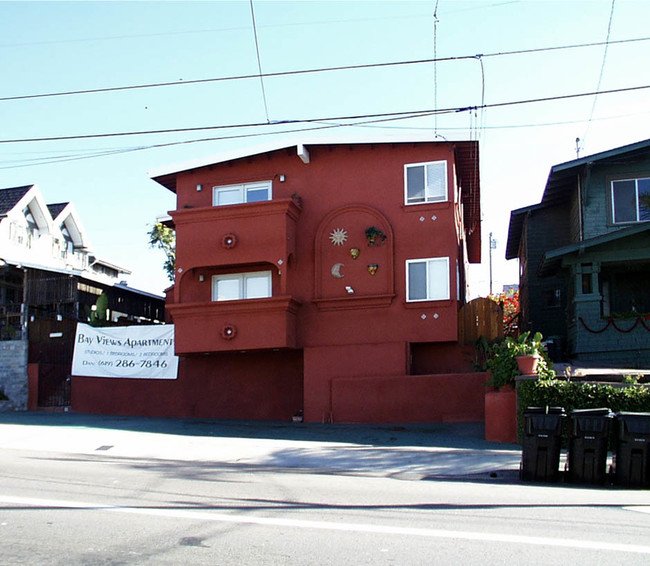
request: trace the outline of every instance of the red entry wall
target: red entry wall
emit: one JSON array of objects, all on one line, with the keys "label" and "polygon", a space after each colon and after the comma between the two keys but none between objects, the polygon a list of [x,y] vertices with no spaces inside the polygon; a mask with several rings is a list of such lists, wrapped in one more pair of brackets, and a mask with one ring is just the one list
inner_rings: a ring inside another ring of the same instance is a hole
[{"label": "red entry wall", "polygon": [[486,373],[472,373],[468,374],[450,374],[413,376],[340,378],[332,380],[332,422],[361,423],[472,422],[484,421],[485,413],[485,384],[488,378]]},{"label": "red entry wall", "polygon": [[76,412],[157,417],[187,417],[268,420],[285,420],[302,408],[303,400],[302,365],[302,351],[286,352],[253,352],[246,354],[223,354],[184,358],[180,359],[179,378],[174,380],[72,377],[71,409]]}]

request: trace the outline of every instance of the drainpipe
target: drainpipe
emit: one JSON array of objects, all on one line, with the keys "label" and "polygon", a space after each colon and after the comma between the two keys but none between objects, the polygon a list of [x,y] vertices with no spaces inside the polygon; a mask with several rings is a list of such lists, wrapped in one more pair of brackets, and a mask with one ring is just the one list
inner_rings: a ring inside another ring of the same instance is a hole
[{"label": "drainpipe", "polygon": [[582,177],[580,173],[578,173],[577,183],[578,193],[578,210],[579,232],[579,241],[584,241],[583,216],[583,186]]},{"label": "drainpipe", "polygon": [[28,283],[28,278],[27,269],[23,267],[19,267],[23,270],[23,297],[21,307],[21,340],[28,340],[28,322],[29,318],[28,297],[27,287]]}]

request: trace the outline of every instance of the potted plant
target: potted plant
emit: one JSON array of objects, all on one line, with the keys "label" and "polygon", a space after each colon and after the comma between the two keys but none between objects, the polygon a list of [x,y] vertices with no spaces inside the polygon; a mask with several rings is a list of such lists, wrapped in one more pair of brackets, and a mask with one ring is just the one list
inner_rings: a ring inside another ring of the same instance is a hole
[{"label": "potted plant", "polygon": [[371,227],[366,228],[365,233],[369,246],[378,245],[382,243],[386,240],[386,236],[383,231],[379,229],[374,226],[369,226]]},{"label": "potted plant", "polygon": [[542,357],[543,350],[542,337],[541,333],[537,332],[530,338],[530,332],[526,332],[519,336],[514,346],[515,357],[519,370],[522,375],[536,375],[539,362]]},{"label": "potted plant", "polygon": [[485,401],[485,439],[491,441],[516,443],[517,439],[517,419],[516,410],[517,400],[515,388],[515,380],[518,375],[530,375],[528,368],[520,369],[518,357],[532,357],[537,364],[537,368],[544,377],[552,376],[554,372],[549,368],[542,342],[542,335],[538,332],[531,337],[529,332],[525,332],[517,338],[508,337],[504,340],[495,342],[485,347],[486,361],[484,365],[490,376],[487,385],[490,389],[486,392]]}]

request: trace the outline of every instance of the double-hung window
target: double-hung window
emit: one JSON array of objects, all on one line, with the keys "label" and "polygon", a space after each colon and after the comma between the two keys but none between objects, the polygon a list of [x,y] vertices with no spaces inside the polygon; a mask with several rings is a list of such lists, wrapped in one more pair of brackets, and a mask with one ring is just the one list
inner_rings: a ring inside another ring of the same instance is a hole
[{"label": "double-hung window", "polygon": [[437,258],[433,258],[406,260],[406,278],[407,302],[420,301],[448,300],[450,297],[450,282],[449,261],[449,257],[441,257]]},{"label": "double-hung window", "polygon": [[271,200],[271,181],[263,181],[259,182],[213,187],[213,205],[218,206],[257,202]]},{"label": "double-hung window", "polygon": [[439,202],[445,202],[448,198],[447,175],[447,161],[437,161],[425,163],[410,164],[404,165],[405,187],[405,202],[407,205]]},{"label": "double-hung window", "polygon": [[638,179],[618,180],[612,181],[611,188],[611,192],[613,219],[613,223],[622,223],[650,221],[650,178],[640,178]]},{"label": "double-hung window", "polygon": [[271,271],[264,271],[260,272],[252,272],[232,274],[217,275],[213,276],[212,283],[212,301],[224,301],[248,299],[263,298],[271,297],[272,282]]}]

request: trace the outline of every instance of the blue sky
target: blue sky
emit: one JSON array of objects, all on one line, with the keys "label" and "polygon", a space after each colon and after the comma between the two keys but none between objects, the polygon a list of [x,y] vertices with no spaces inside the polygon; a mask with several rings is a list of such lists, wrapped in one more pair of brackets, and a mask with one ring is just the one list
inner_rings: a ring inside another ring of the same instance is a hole
[{"label": "blue sky", "polygon": [[[488,289],[488,233],[495,234],[493,289],[517,281],[517,262],[504,260],[509,210],[538,202],[551,166],[576,158],[576,137],[583,156],[650,137],[650,89],[500,107],[490,105],[650,85],[650,33],[647,29],[650,2],[625,0],[570,1],[476,0],[325,2],[310,1],[282,2],[254,0],[253,4],[262,73],[270,73],[454,57],[449,61],[270,77],[260,78],[182,84],[187,81],[259,74],[250,1],[229,2],[0,2],[0,188],[37,183],[48,202],[74,201],[97,254],[132,270],[131,286],[160,293],[167,285],[161,252],[148,249],[146,233],[157,217],[174,208],[174,195],[148,178],[149,170],[245,146],[259,144],[314,124],[235,126],[256,123],[483,106],[489,108],[328,130],[330,135],[438,135],[442,139],[476,139],[480,140],[484,247],[484,265],[471,268],[472,295],[484,295]],[[28,142],[14,140],[196,128],[234,126],[228,129]],[[150,84],[177,83],[171,86],[33,98],[25,96]],[[552,50],[547,48],[606,42],[611,45]],[[197,143],[176,143],[216,137],[225,138]],[[351,124],[348,119],[322,123]],[[512,51],[545,50],[512,55]]]}]

